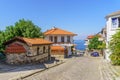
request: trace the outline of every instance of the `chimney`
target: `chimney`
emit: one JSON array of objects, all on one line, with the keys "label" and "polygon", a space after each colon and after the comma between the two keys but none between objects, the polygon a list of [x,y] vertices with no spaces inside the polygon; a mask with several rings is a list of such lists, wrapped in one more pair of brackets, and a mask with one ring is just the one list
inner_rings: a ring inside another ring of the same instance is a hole
[{"label": "chimney", "polygon": [[55,29],[57,27],[53,26],[52,29]]}]

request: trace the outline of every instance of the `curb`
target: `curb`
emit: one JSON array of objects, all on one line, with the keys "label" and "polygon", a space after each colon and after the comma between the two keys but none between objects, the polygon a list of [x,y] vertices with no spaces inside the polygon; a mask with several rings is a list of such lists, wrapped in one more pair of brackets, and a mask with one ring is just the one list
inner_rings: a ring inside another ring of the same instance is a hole
[{"label": "curb", "polygon": [[33,72],[30,73],[22,76],[13,77],[13,78],[7,80],[20,80],[28,77],[40,72],[42,72],[46,70],[57,66],[66,62],[61,62],[59,63],[58,63],[47,68],[44,68],[44,69]]}]

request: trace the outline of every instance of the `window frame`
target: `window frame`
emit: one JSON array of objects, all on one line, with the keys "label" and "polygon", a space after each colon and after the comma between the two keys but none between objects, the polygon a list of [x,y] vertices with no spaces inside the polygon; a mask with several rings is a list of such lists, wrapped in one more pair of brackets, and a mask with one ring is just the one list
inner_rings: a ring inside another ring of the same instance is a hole
[{"label": "window frame", "polygon": [[118,23],[119,25],[118,20],[118,18],[116,17],[112,18],[111,19],[111,28],[114,29],[118,28]]},{"label": "window frame", "polygon": [[53,36],[49,36],[49,40],[52,41],[53,41]]},{"label": "window frame", "polygon": [[61,36],[61,42],[65,43],[63,42],[65,42],[65,37],[63,36]]},{"label": "window frame", "polygon": [[70,36],[67,36],[67,42],[70,43],[71,41],[70,40]]}]

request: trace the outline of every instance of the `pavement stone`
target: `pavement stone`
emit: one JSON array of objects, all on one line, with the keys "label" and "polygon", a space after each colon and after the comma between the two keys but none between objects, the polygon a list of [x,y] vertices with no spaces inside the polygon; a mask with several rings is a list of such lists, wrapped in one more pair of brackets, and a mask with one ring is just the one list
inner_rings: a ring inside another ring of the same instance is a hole
[{"label": "pavement stone", "polygon": [[100,68],[102,69],[100,69],[102,73],[102,79],[100,80],[120,80],[120,77],[118,76],[120,76],[111,63],[103,59],[101,59],[101,63]]},{"label": "pavement stone", "polygon": [[[47,63],[43,65],[40,66],[40,64],[31,66],[31,65],[24,66],[24,65],[19,67],[11,66],[11,67],[4,65],[0,65],[1,72],[0,73],[0,79],[3,80],[120,80],[120,74],[117,73],[117,72],[112,65],[101,57],[97,57],[83,56],[77,56],[79,57],[74,57],[68,58],[63,61],[51,63]],[[61,63],[65,63],[61,65],[60,65]],[[55,67],[57,65],[58,65],[60,66]],[[7,68],[4,68],[5,67]]]},{"label": "pavement stone", "polygon": [[16,65],[18,66],[14,65],[15,66],[11,65],[1,64],[0,67],[1,67],[0,70],[0,80],[15,80],[22,79],[26,77],[30,76],[36,73],[41,72],[47,69],[58,65],[65,62],[60,61],[56,63],[50,62],[51,63],[47,62],[49,63],[39,64],[40,63],[35,64],[31,64],[21,65]]},{"label": "pavement stone", "polygon": [[65,63],[53,68],[52,68],[48,70],[43,71],[45,72],[35,74],[24,79],[22,80],[101,80],[101,77],[99,69],[100,58],[95,58],[89,57],[83,56],[85,57],[75,57],[71,58],[65,62]]}]

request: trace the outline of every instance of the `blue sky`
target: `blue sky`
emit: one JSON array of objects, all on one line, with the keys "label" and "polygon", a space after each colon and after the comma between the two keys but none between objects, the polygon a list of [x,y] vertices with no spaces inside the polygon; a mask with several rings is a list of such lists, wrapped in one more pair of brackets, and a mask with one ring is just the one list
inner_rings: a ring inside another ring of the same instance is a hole
[{"label": "blue sky", "polygon": [[84,39],[87,35],[92,34],[94,34],[100,31],[105,25],[106,19],[105,21],[105,16],[110,13],[113,12],[120,10],[120,0],[0,0],[0,30],[5,30],[5,27],[10,25],[14,25],[15,22],[22,18],[32,20],[34,24],[35,24],[42,28],[42,31],[44,31],[51,28],[51,27],[55,26],[75,33],[79,35],[74,38],[77,39]]}]

